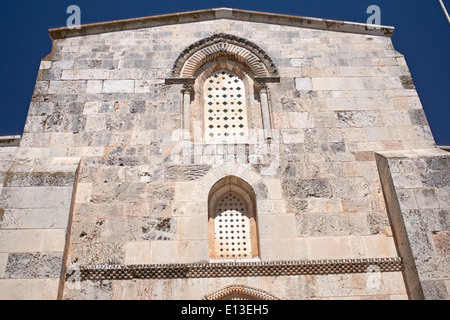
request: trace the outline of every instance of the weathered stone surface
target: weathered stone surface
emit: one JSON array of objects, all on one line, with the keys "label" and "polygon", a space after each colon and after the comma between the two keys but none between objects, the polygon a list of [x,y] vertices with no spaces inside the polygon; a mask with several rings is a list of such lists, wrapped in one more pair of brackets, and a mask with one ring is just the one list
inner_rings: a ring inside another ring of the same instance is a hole
[{"label": "weathered stone surface", "polygon": [[379,126],[381,123],[381,116],[378,112],[362,111],[353,111],[349,112],[337,112],[338,122],[340,124],[343,126],[360,127],[364,127],[362,128],[368,127]]},{"label": "weathered stone surface", "polygon": [[82,281],[79,288],[74,286],[66,286],[65,291],[65,299],[72,300],[111,300],[113,296],[112,293],[112,281]]},{"label": "weathered stone surface", "polygon": [[7,187],[33,187],[42,186],[69,187],[73,186],[74,180],[74,174],[66,172],[43,172],[21,173],[10,172],[5,175],[4,186]]},{"label": "weathered stone surface", "polygon": [[0,299],[5,300],[56,300],[58,290],[59,280],[58,278],[42,278],[40,279],[4,279],[0,280]]},{"label": "weathered stone surface", "polygon": [[165,201],[166,204],[169,201],[174,199],[174,197],[175,191],[173,186],[172,185],[160,184],[150,184],[152,185],[148,185],[147,192],[147,202],[153,203],[158,202]]},{"label": "weathered stone surface", "polygon": [[384,213],[376,212],[372,212],[368,214],[367,218],[370,230],[372,234],[384,234],[391,235],[391,230],[390,225],[388,219]]},{"label": "weathered stone surface", "polygon": [[108,242],[91,242],[93,241],[79,242],[72,242],[71,251],[68,262],[70,266],[75,264],[82,265],[93,265],[104,264],[108,265],[121,264],[124,258],[124,244],[120,243]]},{"label": "weathered stone surface", "polygon": [[173,240],[175,236],[175,220],[171,218],[154,218],[152,219],[146,219],[142,228],[142,239],[147,240]]},{"label": "weathered stone surface", "polygon": [[436,249],[437,254],[442,255],[450,255],[450,245],[449,247],[450,239],[450,231],[444,230],[446,231],[433,231],[432,233],[432,237],[434,245]]},{"label": "weathered stone surface", "polygon": [[144,113],[146,109],[146,106],[145,101],[133,101],[131,106],[130,107],[130,113]]},{"label": "weathered stone surface", "polygon": [[418,208],[422,209],[435,208],[439,208],[440,206],[437,199],[434,189],[428,189],[422,188],[424,189],[420,189],[414,190],[414,196],[417,202],[417,204]]},{"label": "weathered stone surface", "polygon": [[4,187],[3,192],[4,208],[18,208],[22,209],[33,208],[63,208],[61,207],[69,208],[72,194],[72,187]]},{"label": "weathered stone surface", "polygon": [[49,81],[50,83],[48,89],[48,93],[51,94],[75,94],[80,92],[84,92],[86,85],[86,81],[78,80],[76,81]]},{"label": "weathered stone surface", "polygon": [[68,208],[47,208],[43,209],[0,209],[0,228],[7,228],[11,229],[15,228],[24,229],[36,229],[40,228],[51,229],[62,229],[66,228],[70,212]]},{"label": "weathered stone surface", "polygon": [[424,294],[431,300],[447,300],[448,295],[447,286],[446,286],[444,281],[442,280],[431,280],[429,281],[424,281],[423,280],[422,285],[424,292]]},{"label": "weathered stone surface", "polygon": [[212,167],[208,165],[202,165],[180,166],[176,166],[172,165],[166,167],[164,171],[164,178],[168,180],[197,180],[203,177]]},{"label": "weathered stone surface", "polygon": [[293,200],[289,200],[287,205],[288,211],[289,212],[297,213],[306,211],[306,210],[308,206],[308,201],[306,200],[295,199]]},{"label": "weathered stone surface", "polygon": [[[416,291],[411,292],[419,298],[423,295],[426,299],[446,299],[448,294],[442,284],[447,278],[445,270],[448,266],[449,255],[448,250],[448,239],[449,221],[447,196],[448,192],[448,155],[444,156],[437,151],[434,156],[419,150],[411,153],[403,152],[394,152],[388,155],[389,167],[396,172],[389,175],[382,167],[380,172],[387,201],[387,206],[391,213],[390,219],[399,231],[394,235],[398,238],[399,250],[408,260],[413,257],[416,270],[409,270],[410,262],[405,263],[408,267],[405,273],[411,287],[421,288],[421,293]],[[408,246],[405,250],[404,239],[408,240]],[[386,164],[380,157],[376,162]],[[390,186],[392,182],[396,187]],[[416,274],[416,280],[412,275]]]},{"label": "weathered stone surface", "polygon": [[282,184],[283,192],[287,197],[294,198],[322,197],[326,197],[330,198],[332,195],[332,191],[330,183],[324,179],[307,179],[305,180],[284,180]]},{"label": "weathered stone surface", "polygon": [[426,116],[423,110],[424,109],[419,109],[415,110],[412,110],[408,111],[411,123],[411,124],[416,125],[428,125],[428,120],[427,122]]},{"label": "weathered stone surface", "polygon": [[134,81],[132,80],[105,80],[103,84],[103,87],[102,92],[105,93],[130,93],[134,92]]},{"label": "weathered stone surface", "polygon": [[137,201],[143,199],[145,194],[146,184],[144,183],[121,183],[117,184],[113,183],[105,183],[93,186],[91,197],[91,201],[96,203],[103,202],[117,201],[122,202],[122,201],[129,202]]},{"label": "weathered stone surface", "polygon": [[13,253],[9,254],[4,278],[18,278],[22,279],[35,278],[59,278],[61,271],[62,253],[50,254]]},{"label": "weathered stone surface", "polygon": [[413,82],[411,76],[400,76],[400,80],[403,87],[403,88],[408,89],[415,89],[414,83]]},{"label": "weathered stone surface", "polygon": [[346,215],[331,213],[303,213],[297,215],[296,219],[298,232],[299,236],[326,236],[349,235],[366,235],[371,233],[366,214],[356,214]]},{"label": "weathered stone surface", "polygon": [[254,185],[254,191],[256,195],[256,198],[260,200],[267,199],[268,197],[268,193],[267,186],[262,182],[258,182],[258,183]]},{"label": "weathered stone surface", "polygon": [[422,182],[425,188],[426,187],[435,187],[439,188],[450,187],[450,169],[445,171],[426,172],[422,174]]},{"label": "weathered stone surface", "polygon": [[312,88],[312,83],[310,78],[297,78],[295,79],[296,89],[299,90],[311,90]]},{"label": "weathered stone surface", "polygon": [[421,276],[421,280],[446,280],[446,276],[448,272],[448,268],[450,267],[450,259],[448,255],[447,256],[433,255],[435,256],[425,255],[420,257],[417,261],[416,265]]}]

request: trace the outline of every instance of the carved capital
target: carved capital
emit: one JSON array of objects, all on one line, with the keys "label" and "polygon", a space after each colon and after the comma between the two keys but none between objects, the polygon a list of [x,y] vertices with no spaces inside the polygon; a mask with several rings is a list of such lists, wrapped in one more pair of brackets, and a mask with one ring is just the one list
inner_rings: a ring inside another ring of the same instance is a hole
[{"label": "carved capital", "polygon": [[194,85],[191,83],[185,83],[183,84],[182,93],[187,93],[191,94],[194,90]]},{"label": "carved capital", "polygon": [[266,82],[265,81],[257,80],[256,80],[258,91],[259,89],[259,93],[268,93],[268,86]]}]

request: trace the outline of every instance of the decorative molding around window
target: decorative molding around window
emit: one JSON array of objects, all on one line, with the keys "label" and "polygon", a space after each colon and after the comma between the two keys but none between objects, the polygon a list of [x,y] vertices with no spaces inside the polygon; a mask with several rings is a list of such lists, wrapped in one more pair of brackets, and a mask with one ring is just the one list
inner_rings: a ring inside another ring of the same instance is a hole
[{"label": "decorative molding around window", "polygon": [[171,76],[173,78],[189,78],[194,77],[195,71],[202,65],[207,62],[215,59],[221,56],[231,56],[250,67],[256,77],[268,78],[273,82],[279,82],[279,74],[276,66],[274,62],[266,52],[257,45],[249,40],[232,35],[219,33],[196,42],[188,47],[179,55],[174,64]]}]

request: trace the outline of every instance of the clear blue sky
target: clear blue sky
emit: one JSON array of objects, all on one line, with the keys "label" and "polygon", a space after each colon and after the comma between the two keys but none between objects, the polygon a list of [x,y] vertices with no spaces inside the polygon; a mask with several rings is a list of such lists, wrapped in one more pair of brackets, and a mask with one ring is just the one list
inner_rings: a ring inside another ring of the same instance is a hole
[{"label": "clear blue sky", "polygon": [[[450,146],[450,26],[437,0],[331,0],[249,1],[245,0],[235,1],[209,1],[171,0],[162,1],[148,0],[34,0],[2,0],[0,4],[2,39],[0,85],[0,135],[22,133],[40,62],[51,51],[51,42],[47,29],[64,26],[69,15],[65,12],[69,5],[75,4],[81,8],[81,24],[211,8],[224,7],[303,16],[365,23],[368,17],[366,10],[369,5],[378,5],[381,9],[381,24],[395,27],[393,42],[396,50],[404,54],[437,144]],[[444,0],[448,10],[450,10],[450,0]]]}]

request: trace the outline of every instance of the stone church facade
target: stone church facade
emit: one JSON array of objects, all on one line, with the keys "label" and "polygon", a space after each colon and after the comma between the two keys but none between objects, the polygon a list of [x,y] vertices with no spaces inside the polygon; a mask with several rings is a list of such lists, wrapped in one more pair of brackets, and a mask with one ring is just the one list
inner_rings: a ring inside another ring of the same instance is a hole
[{"label": "stone church facade", "polygon": [[222,8],[86,25],[78,29],[51,29],[52,52],[42,60],[22,137],[2,137],[0,144],[0,299],[448,299],[450,290],[449,254],[450,154],[436,146],[403,55],[394,49],[391,38],[394,28]]}]

